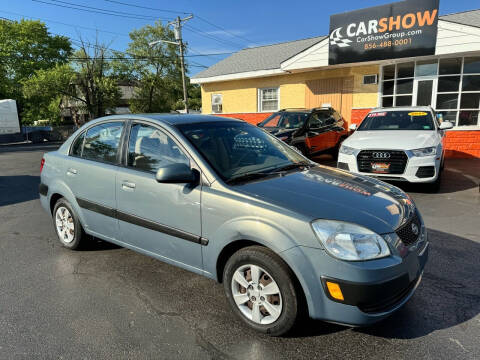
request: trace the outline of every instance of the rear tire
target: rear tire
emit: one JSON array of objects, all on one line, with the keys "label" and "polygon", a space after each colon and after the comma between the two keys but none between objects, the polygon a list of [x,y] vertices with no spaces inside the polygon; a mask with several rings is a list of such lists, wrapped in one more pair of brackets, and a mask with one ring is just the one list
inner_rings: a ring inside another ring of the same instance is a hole
[{"label": "rear tire", "polygon": [[56,203],[53,210],[53,222],[56,234],[61,244],[65,247],[72,250],[79,249],[85,240],[85,234],[79,220],[70,203],[64,198],[60,198]]},{"label": "rear tire", "polygon": [[294,276],[291,270],[283,260],[270,250],[261,246],[251,246],[242,249],[232,255],[226,264],[223,275],[223,283],[226,296],[233,310],[242,321],[255,330],[272,336],[280,336],[291,330],[295,324],[299,313],[299,299],[295,285]]}]

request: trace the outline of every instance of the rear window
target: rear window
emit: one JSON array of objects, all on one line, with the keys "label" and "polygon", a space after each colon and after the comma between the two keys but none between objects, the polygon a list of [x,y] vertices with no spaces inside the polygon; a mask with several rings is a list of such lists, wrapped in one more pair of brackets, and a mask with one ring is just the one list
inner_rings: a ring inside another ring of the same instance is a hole
[{"label": "rear window", "polygon": [[362,131],[385,130],[434,130],[435,128],[431,113],[424,111],[387,111],[385,112],[379,111],[377,112],[372,112],[368,114],[359,127],[358,130]]}]

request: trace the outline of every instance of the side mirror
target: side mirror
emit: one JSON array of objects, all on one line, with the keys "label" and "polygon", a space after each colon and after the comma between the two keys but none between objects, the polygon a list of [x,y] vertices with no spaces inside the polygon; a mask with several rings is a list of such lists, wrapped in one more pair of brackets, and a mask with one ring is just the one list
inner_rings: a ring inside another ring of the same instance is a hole
[{"label": "side mirror", "polygon": [[452,123],[448,121],[445,121],[441,123],[439,127],[440,130],[445,130],[453,128],[453,124]]},{"label": "side mirror", "polygon": [[159,168],[156,174],[156,178],[157,182],[162,183],[192,183],[196,182],[198,178],[198,174],[196,170],[192,170],[190,167],[183,163],[175,163]]},{"label": "side mirror", "polygon": [[349,130],[354,131],[358,130],[357,129],[357,124],[350,124],[349,129]]}]

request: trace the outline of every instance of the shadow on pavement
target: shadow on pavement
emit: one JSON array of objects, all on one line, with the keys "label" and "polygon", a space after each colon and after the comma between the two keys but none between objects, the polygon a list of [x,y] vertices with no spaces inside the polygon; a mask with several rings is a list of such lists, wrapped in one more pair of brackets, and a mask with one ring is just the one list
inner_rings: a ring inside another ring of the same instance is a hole
[{"label": "shadow on pavement", "polygon": [[[372,326],[353,329],[357,332],[380,337],[396,339],[410,339],[422,337],[438,330],[450,328],[471,320],[480,313],[480,277],[474,274],[480,274],[480,244],[461,237],[429,229],[430,248],[429,258],[421,284],[412,298],[405,306],[388,318]],[[327,335],[348,329],[346,327],[313,320],[305,320],[297,331],[289,336],[291,338]]]},{"label": "shadow on pavement", "polygon": [[40,182],[40,176],[21,175],[16,176],[0,176],[0,206],[5,206],[24,202],[40,198],[39,197],[38,190],[38,186]]},{"label": "shadow on pavement", "polygon": [[35,151],[54,151],[58,149],[62,144],[62,142],[43,142],[45,143],[37,144],[26,143],[24,144],[0,145],[0,153],[24,152]]}]

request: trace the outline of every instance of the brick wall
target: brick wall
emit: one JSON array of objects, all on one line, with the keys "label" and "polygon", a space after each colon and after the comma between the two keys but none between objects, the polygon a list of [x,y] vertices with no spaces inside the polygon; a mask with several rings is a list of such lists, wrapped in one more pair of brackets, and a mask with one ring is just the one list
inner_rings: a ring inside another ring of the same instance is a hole
[{"label": "brick wall", "polygon": [[[480,158],[480,130],[472,130],[470,131],[447,131],[446,140],[446,158]],[[255,125],[270,116],[273,113],[232,113],[228,114],[214,114],[216,115],[241,119],[247,122]],[[370,110],[371,109],[352,109],[352,123],[358,124],[363,120]]]},{"label": "brick wall", "polygon": [[480,158],[480,131],[471,130],[473,131],[447,131],[446,140],[446,158]]},{"label": "brick wall", "polygon": [[268,117],[274,113],[229,113],[227,114],[212,114],[214,115],[228,117],[239,119],[243,120],[251,124],[255,125]]},{"label": "brick wall", "polygon": [[360,124],[360,122],[364,119],[371,109],[352,109],[351,124]]}]

